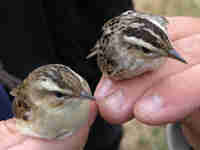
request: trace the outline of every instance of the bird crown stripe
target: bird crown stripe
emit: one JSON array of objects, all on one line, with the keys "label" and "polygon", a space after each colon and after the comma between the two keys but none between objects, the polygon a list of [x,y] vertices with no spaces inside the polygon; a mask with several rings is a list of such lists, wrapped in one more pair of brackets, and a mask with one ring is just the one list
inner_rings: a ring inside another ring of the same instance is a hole
[{"label": "bird crown stripe", "polygon": [[129,37],[134,37],[139,40],[141,40],[145,42],[150,44],[157,49],[163,48],[164,46],[161,42],[160,43],[161,39],[159,35],[158,35],[153,31],[146,28],[135,28],[129,27],[125,30],[124,31],[125,35]]},{"label": "bird crown stripe", "polygon": [[161,40],[161,37],[153,31],[147,28],[143,28],[144,31],[145,29],[145,31],[150,33],[148,34],[150,34],[160,40]]},{"label": "bird crown stripe", "polygon": [[147,28],[151,30],[153,30],[151,31],[155,33],[155,34],[160,36],[162,40],[167,40],[168,38],[165,31],[162,26],[158,23],[157,23],[151,19],[143,18],[136,17],[133,21],[132,23],[135,23],[133,22],[144,24],[144,26],[142,27]]}]

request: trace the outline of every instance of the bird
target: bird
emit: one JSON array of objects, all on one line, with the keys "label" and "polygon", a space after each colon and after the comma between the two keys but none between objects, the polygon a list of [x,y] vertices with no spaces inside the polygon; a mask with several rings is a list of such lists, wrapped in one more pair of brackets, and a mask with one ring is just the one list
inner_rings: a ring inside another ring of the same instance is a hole
[{"label": "bird", "polygon": [[166,62],[166,58],[172,58],[184,63],[187,63],[173,47],[172,43],[169,39],[167,31],[167,24],[169,23],[165,17],[131,10],[127,10],[118,16],[110,19],[103,25],[102,29],[102,33],[100,37],[97,41],[95,45],[91,50],[92,52],[87,56],[87,60],[88,59],[96,55],[97,57],[97,63],[102,73],[106,76],[115,80],[119,80],[130,79],[136,76],[138,76],[146,72],[153,71],[158,69]]},{"label": "bird", "polygon": [[73,135],[76,131],[86,123],[87,124],[90,107],[90,103],[94,98],[92,95],[87,81],[67,66],[59,64],[49,64],[40,67],[34,70],[24,79],[22,83],[12,90],[11,93],[14,97],[12,108],[14,115],[16,118],[16,128],[21,134],[29,136],[52,140],[53,139],[62,139],[67,136]]}]

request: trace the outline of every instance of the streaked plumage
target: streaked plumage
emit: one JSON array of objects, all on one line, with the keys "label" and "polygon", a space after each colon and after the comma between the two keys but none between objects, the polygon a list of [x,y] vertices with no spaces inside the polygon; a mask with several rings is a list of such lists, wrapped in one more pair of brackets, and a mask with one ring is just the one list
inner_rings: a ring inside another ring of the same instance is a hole
[{"label": "streaked plumage", "polygon": [[87,58],[97,55],[97,61],[98,65],[103,73],[108,76],[117,80],[128,79],[138,75],[142,74],[147,71],[152,71],[158,69],[165,61],[166,57],[170,57],[186,63],[186,62],[174,49],[168,37],[167,32],[167,26],[168,22],[165,18],[161,16],[157,16],[149,14],[142,13],[129,10],[116,17],[111,19],[105,23],[102,29],[103,31],[101,38],[97,42],[95,46],[92,50],[93,51]]},{"label": "streaked plumage", "polygon": [[90,89],[86,81],[76,73],[69,68],[63,65],[55,64],[43,66],[33,71],[18,87],[14,89],[11,93],[15,98],[13,104],[13,111],[15,115],[16,119],[16,127],[21,133],[26,135],[49,139],[53,139],[60,138],[67,135],[71,135],[85,123],[87,124],[90,107],[90,99],[93,99],[91,95]]}]

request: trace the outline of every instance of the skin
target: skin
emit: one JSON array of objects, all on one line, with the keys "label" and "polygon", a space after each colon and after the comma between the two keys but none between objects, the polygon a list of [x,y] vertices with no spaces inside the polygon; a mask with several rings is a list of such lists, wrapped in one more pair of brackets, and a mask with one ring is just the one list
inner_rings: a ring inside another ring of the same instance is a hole
[{"label": "skin", "polygon": [[[198,83],[200,71],[198,71],[200,66],[198,64],[200,61],[198,59],[200,55],[199,49],[200,45],[200,27],[199,29],[200,19],[197,19],[185,17],[174,17],[168,19],[170,20],[169,31],[170,39],[173,40],[175,46],[180,53],[189,63],[188,66],[170,59],[164,67],[157,72],[147,74],[129,81],[117,82],[110,81],[109,79],[102,78],[94,95],[98,98],[97,102],[101,115],[106,119],[112,123],[122,123],[134,118],[148,124],[157,125],[173,122],[192,114],[200,105],[200,101],[198,100],[200,87]],[[38,138],[33,138],[26,136],[22,136],[15,128],[15,118],[9,120],[0,122],[0,142],[1,140],[0,149],[3,150],[45,150],[80,150],[85,145],[90,127],[96,117],[97,107],[95,103],[91,101],[91,111],[88,123],[75,134],[71,137],[66,137],[63,141],[46,140],[42,140]],[[159,94],[163,101],[162,109],[157,108],[156,113],[152,111],[151,106],[152,102],[151,99],[145,100],[141,100],[146,96],[150,96],[153,94]],[[121,89],[122,98],[118,99],[117,97],[109,97],[111,92]],[[196,127],[199,125],[193,117],[189,117],[188,122],[188,126],[191,127],[191,123],[196,123]],[[174,83],[173,85],[169,86],[169,83]],[[193,88],[189,87],[190,83]],[[189,130],[189,133],[194,133]]]},{"label": "skin", "polygon": [[158,70],[159,71],[145,73],[144,75],[134,78],[130,80],[118,81],[111,80],[103,76],[98,85],[95,94],[101,115],[107,120],[112,123],[124,123],[134,118],[146,124],[153,125],[161,125],[178,121],[182,121],[183,125],[184,133],[192,145],[197,145],[195,149],[200,149],[200,143],[197,142],[200,137],[200,128],[199,130],[200,123],[199,119],[200,111],[199,112],[200,106],[200,83],[200,58],[200,19],[187,17],[174,17],[172,18],[168,18],[170,23],[168,27],[169,36],[173,43],[175,48],[188,63],[187,65],[174,60],[168,59],[167,63]]},{"label": "skin", "polygon": [[1,132],[0,138],[1,142],[0,147],[1,150],[28,150],[26,149],[33,150],[79,150],[83,149],[84,146],[87,140],[88,135],[90,126],[91,126],[94,121],[96,116],[96,112],[97,108],[95,103],[91,101],[91,106],[89,119],[87,123],[78,131],[72,136],[67,137],[62,140],[45,140],[37,138],[34,138],[22,135],[16,130],[15,125],[15,120],[14,118],[6,121],[1,121],[0,124],[0,134]]}]

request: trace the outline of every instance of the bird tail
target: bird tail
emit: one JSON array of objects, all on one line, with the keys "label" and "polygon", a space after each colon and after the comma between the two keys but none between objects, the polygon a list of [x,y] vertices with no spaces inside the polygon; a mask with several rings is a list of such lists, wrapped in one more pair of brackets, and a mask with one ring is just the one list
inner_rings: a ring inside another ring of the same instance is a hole
[{"label": "bird tail", "polygon": [[100,53],[100,50],[96,50],[92,52],[85,58],[87,59],[91,59],[89,58],[93,57],[99,53]]},{"label": "bird tail", "polygon": [[87,59],[91,59],[89,58],[93,57],[98,54],[101,53],[101,49],[100,51],[98,41],[95,46],[95,47],[90,50],[92,52],[85,58]]}]

